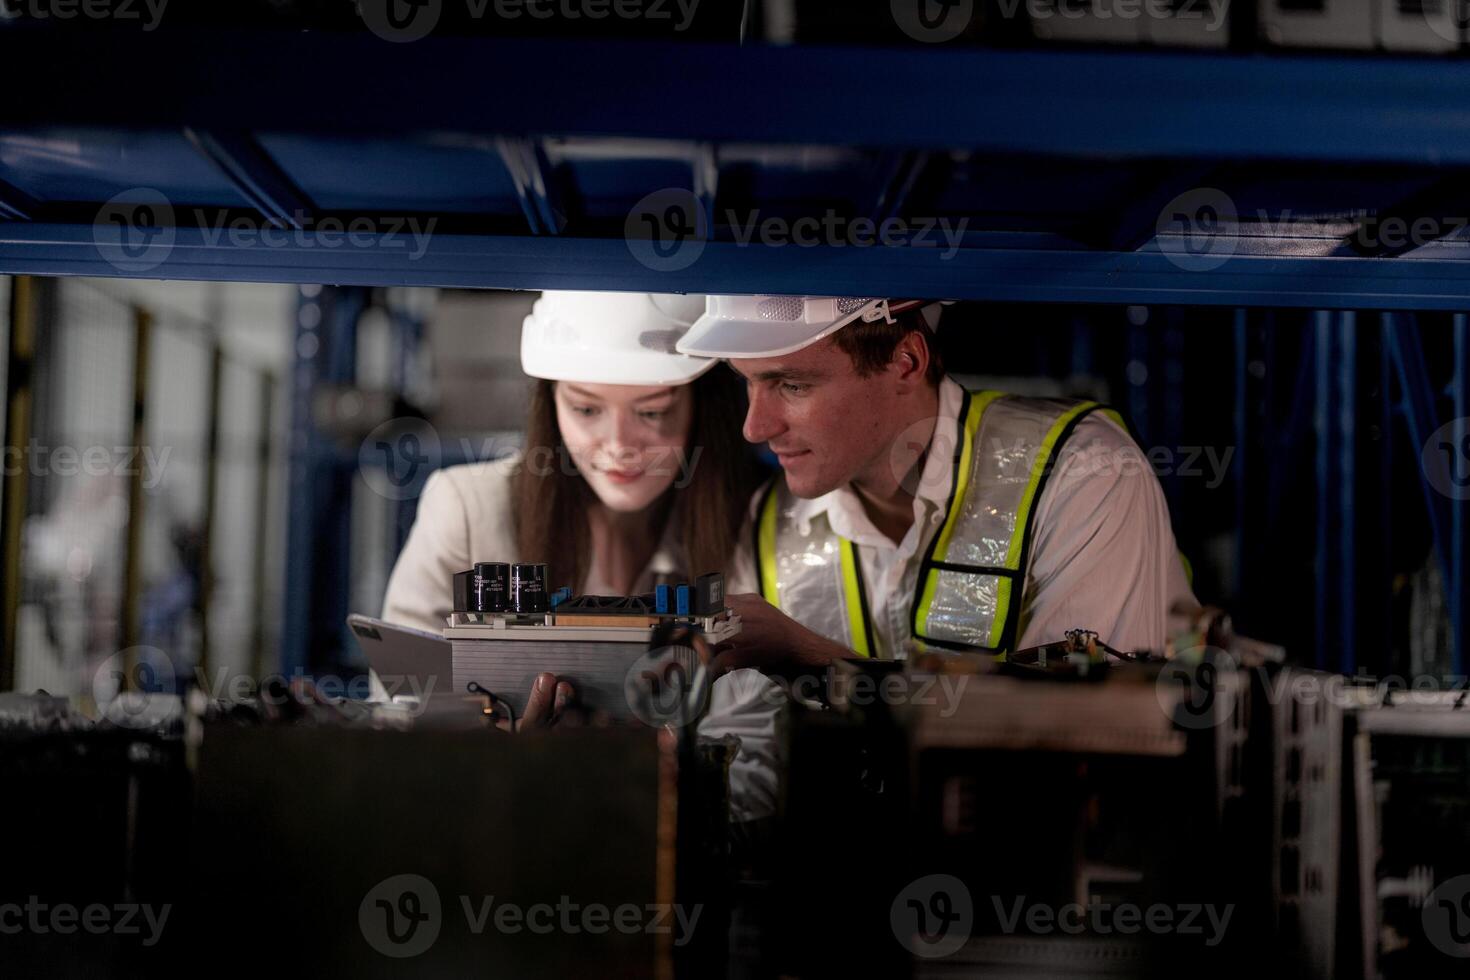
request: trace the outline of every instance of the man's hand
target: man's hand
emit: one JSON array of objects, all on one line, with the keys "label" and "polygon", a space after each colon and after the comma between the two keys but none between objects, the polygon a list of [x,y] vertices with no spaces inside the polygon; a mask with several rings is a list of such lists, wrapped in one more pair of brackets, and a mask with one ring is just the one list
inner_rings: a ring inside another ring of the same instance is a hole
[{"label": "man's hand", "polygon": [[[576,702],[575,690],[569,682],[560,680],[549,671],[537,675],[527,699],[524,714],[516,721],[515,730],[520,731],[530,728],[548,728],[556,724]],[[501,719],[495,724],[502,730],[510,730],[509,719]]]},{"label": "man's hand", "polygon": [[764,670],[824,669],[834,660],[855,656],[852,651],[804,627],[756,594],[739,594],[726,596],[726,603],[742,620],[740,633],[718,646],[713,664],[716,675],[739,668],[752,667]]}]

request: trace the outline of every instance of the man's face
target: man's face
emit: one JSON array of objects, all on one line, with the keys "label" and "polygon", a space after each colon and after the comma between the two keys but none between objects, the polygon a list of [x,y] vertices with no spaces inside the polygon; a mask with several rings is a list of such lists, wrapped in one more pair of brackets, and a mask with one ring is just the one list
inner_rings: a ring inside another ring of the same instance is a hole
[{"label": "man's face", "polygon": [[891,369],[860,377],[850,357],[829,338],[800,351],[779,357],[730,359],[730,364],[746,381],[750,407],[742,431],[747,442],[768,443],[783,467],[790,490],[800,498],[816,498],[854,480],[861,483],[874,466],[885,465],[894,432],[898,384]]}]

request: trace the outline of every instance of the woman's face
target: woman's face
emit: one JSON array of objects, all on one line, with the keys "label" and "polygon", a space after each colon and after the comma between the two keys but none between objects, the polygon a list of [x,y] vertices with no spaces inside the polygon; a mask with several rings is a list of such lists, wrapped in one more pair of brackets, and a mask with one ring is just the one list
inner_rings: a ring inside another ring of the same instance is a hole
[{"label": "woman's face", "polygon": [[685,477],[693,412],[691,385],[653,387],[565,382],[555,384],[555,403],[560,434],[579,472],[606,507],[618,512],[634,512],[650,506],[679,478]]}]

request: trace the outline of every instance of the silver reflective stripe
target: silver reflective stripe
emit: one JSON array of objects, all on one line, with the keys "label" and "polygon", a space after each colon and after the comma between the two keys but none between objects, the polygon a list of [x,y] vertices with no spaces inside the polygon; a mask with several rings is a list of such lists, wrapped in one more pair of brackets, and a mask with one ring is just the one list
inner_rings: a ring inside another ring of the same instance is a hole
[{"label": "silver reflective stripe", "polygon": [[850,631],[843,587],[841,563],[841,538],[832,532],[824,516],[819,516],[811,522],[809,535],[802,534],[793,515],[796,502],[783,480],[778,477],[775,492],[776,522],[774,563],[780,609],[807,628],[850,649],[856,645]]},{"label": "silver reflective stripe", "polygon": [[[982,649],[1000,653],[1014,640],[1024,585],[1027,526],[1056,445],[1076,420],[1096,408],[1096,403],[1015,397],[993,392],[967,393],[956,428],[930,447],[955,457],[955,479],[946,519],[927,544],[909,620],[916,640],[944,648]],[[774,510],[757,514],[756,561],[769,600],[768,578],[775,576],[777,605],[788,615],[815,632],[849,648],[856,648],[841,565],[842,539],[832,531],[824,515],[813,517],[807,535],[800,532],[794,515],[797,502],[779,476],[771,499]]]}]

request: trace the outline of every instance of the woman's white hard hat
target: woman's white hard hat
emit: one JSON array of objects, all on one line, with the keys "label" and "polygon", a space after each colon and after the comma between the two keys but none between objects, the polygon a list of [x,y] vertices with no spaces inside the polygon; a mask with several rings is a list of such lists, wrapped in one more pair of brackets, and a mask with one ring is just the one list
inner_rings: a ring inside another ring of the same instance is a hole
[{"label": "woman's white hard hat", "polygon": [[904,300],[879,297],[831,297],[826,296],[760,295],[709,295],[705,312],[678,343],[677,348],[682,353],[718,358],[749,358],[782,356],[802,349],[857,321],[893,320],[894,315],[914,309],[922,309],[931,327],[936,323],[940,304],[919,300]]},{"label": "woman's white hard hat", "polygon": [[705,296],[630,292],[545,291],[523,322],[521,337],[521,363],[526,374],[543,379],[602,384],[647,385],[682,385],[695,379],[718,363],[717,359],[678,352],[675,346],[705,309]]}]

